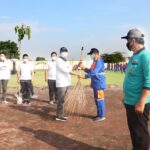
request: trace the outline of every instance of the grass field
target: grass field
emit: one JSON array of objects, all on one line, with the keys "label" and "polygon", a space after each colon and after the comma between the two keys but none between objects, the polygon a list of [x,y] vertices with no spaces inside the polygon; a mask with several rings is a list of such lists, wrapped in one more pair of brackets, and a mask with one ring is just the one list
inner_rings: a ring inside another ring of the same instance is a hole
[{"label": "grass field", "polygon": [[[124,76],[124,74],[119,72],[106,71],[106,77],[107,85],[113,84],[121,86],[123,82]],[[44,70],[39,70],[41,71],[36,71],[35,74],[34,86],[38,87],[42,87],[47,86],[47,83],[45,81],[44,74]],[[11,87],[16,87],[18,85],[16,75],[12,75],[12,76],[9,82],[8,86]],[[82,81],[83,85],[89,85],[90,83],[90,79],[83,79]],[[73,76],[72,77],[72,84],[75,85],[77,81],[77,77]]]}]

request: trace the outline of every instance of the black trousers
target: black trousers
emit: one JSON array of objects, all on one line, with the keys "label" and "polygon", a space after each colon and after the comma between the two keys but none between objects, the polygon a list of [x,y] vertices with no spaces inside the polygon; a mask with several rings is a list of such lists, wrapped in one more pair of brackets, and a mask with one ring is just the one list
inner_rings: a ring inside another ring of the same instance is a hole
[{"label": "black trousers", "polygon": [[21,88],[21,92],[23,96],[23,99],[28,99],[29,100],[30,99],[31,89],[31,80],[20,80]]},{"label": "black trousers", "polygon": [[133,150],[149,150],[150,139],[148,129],[149,112],[150,110],[150,103],[149,103],[145,105],[145,108],[143,114],[139,114],[135,112],[135,106],[125,104],[126,112],[127,117],[128,127],[130,131],[131,138],[133,147]]},{"label": "black trousers", "polygon": [[0,80],[0,96],[1,94],[1,89],[2,91],[2,100],[5,100],[6,99],[6,95],[7,89],[8,80]]},{"label": "black trousers", "polygon": [[56,82],[56,80],[48,80],[49,96],[49,101],[57,101],[57,95],[56,97],[57,93]]},{"label": "black trousers", "polygon": [[63,106],[65,101],[65,97],[68,89],[68,87],[61,87],[57,88],[57,101],[58,99],[57,105],[57,109],[56,116],[59,117],[63,117],[64,115],[64,106]]}]

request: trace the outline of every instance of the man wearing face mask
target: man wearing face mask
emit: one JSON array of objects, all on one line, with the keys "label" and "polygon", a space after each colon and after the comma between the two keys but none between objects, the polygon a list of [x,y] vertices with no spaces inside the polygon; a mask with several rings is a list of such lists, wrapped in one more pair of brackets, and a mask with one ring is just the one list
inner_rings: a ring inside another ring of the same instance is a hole
[{"label": "man wearing face mask", "polygon": [[132,57],[131,57],[127,66],[123,87],[123,93],[124,97],[123,100],[126,110],[127,119],[128,125],[130,132],[133,148],[133,150],[149,150],[149,145],[150,139],[148,129],[148,125],[150,106],[150,51],[146,50],[144,46],[144,34],[142,34],[140,30],[136,29],[131,29],[127,34],[127,36],[121,38],[127,40],[127,45],[128,50],[132,51],[133,53]]},{"label": "man wearing face mask", "polygon": [[70,75],[72,68],[71,70],[71,66],[70,66],[68,61],[67,60],[68,56],[68,52],[67,48],[63,47],[60,50],[60,56],[57,60],[56,65],[56,79],[57,95],[57,101],[58,99],[57,107],[56,120],[62,121],[66,121],[68,117],[64,116],[64,110],[63,106],[64,102],[68,87],[71,85],[71,80]]},{"label": "man wearing face mask", "polygon": [[104,70],[105,72],[104,62],[102,58],[100,57],[98,49],[94,48],[92,48],[88,55],[90,55],[91,59],[93,59],[93,64],[92,64],[90,69],[86,68],[82,63],[82,62],[79,63],[79,67],[80,67],[87,73],[83,78],[81,75],[81,78],[88,79],[86,78],[91,78],[91,86],[93,89],[95,102],[97,109],[97,115],[92,119],[95,121],[101,121],[105,120],[105,106],[104,95],[104,91],[106,87],[106,80]]},{"label": "man wearing face mask", "polygon": [[52,104],[57,103],[56,92],[57,92],[56,87],[56,66],[57,54],[56,52],[52,52],[51,55],[51,59],[47,64],[45,70],[45,81],[48,82],[49,94],[49,103]]},{"label": "man wearing face mask", "polygon": [[30,102],[30,101],[31,85],[34,78],[34,74],[33,65],[29,62],[29,58],[28,54],[24,54],[23,57],[23,61],[20,63],[17,73],[18,82],[19,80],[21,85],[21,90],[23,97],[23,103],[25,103],[29,104]]},{"label": "man wearing face mask", "polygon": [[2,89],[2,97],[1,97],[0,98],[0,102],[6,104],[8,103],[6,99],[6,95],[7,89],[8,80],[10,79],[10,70],[11,72],[10,67],[10,65],[7,59],[6,58],[4,53],[2,51],[0,54],[0,96],[1,96],[1,91]]}]

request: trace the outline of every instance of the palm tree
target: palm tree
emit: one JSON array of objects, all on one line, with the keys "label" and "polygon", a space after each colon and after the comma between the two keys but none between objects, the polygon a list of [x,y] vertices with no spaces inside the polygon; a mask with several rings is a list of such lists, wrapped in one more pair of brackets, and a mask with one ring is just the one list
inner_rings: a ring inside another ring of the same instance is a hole
[{"label": "palm tree", "polygon": [[26,34],[27,38],[28,36],[28,41],[31,37],[31,33],[30,26],[25,26],[23,23],[21,27],[20,28],[17,24],[14,29],[15,29],[15,33],[19,34],[18,35],[18,40],[19,48],[19,52],[21,55],[21,42]]}]

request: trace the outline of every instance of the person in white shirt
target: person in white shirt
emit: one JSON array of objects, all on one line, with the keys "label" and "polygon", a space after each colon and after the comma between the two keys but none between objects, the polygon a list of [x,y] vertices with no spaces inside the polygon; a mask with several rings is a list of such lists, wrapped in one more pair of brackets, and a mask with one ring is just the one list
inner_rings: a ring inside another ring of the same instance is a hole
[{"label": "person in white shirt", "polygon": [[62,121],[66,121],[67,119],[64,115],[64,109],[63,105],[65,100],[65,98],[67,91],[68,87],[71,85],[71,81],[70,74],[72,70],[70,64],[69,66],[69,62],[67,60],[68,55],[68,51],[67,48],[63,47],[60,50],[60,56],[57,60],[56,65],[56,80],[57,96],[57,101],[58,101],[57,105],[56,120]]},{"label": "person in white shirt", "polygon": [[[0,54],[0,94],[2,94],[2,97],[0,97],[1,104],[2,103],[3,103],[7,104],[8,102],[6,101],[6,97],[7,87],[8,81],[10,78],[10,71],[11,73],[10,65],[7,59],[6,58],[5,54],[2,52]],[[2,93],[1,92],[2,89]]]},{"label": "person in white shirt", "polygon": [[57,103],[57,99],[56,94],[57,96],[56,91],[57,93],[56,84],[56,66],[57,54],[56,52],[52,52],[51,55],[51,60],[49,61],[48,62],[45,69],[45,81],[48,82],[49,94],[49,103],[52,104]]},{"label": "person in white shirt", "polygon": [[31,86],[32,83],[31,83],[34,77],[34,74],[33,65],[30,61],[29,63],[29,58],[28,54],[24,54],[23,56],[23,60],[20,64],[18,69],[17,74],[18,81],[20,81],[21,87],[21,91],[23,98],[23,103],[25,103],[29,104],[30,102]]}]

